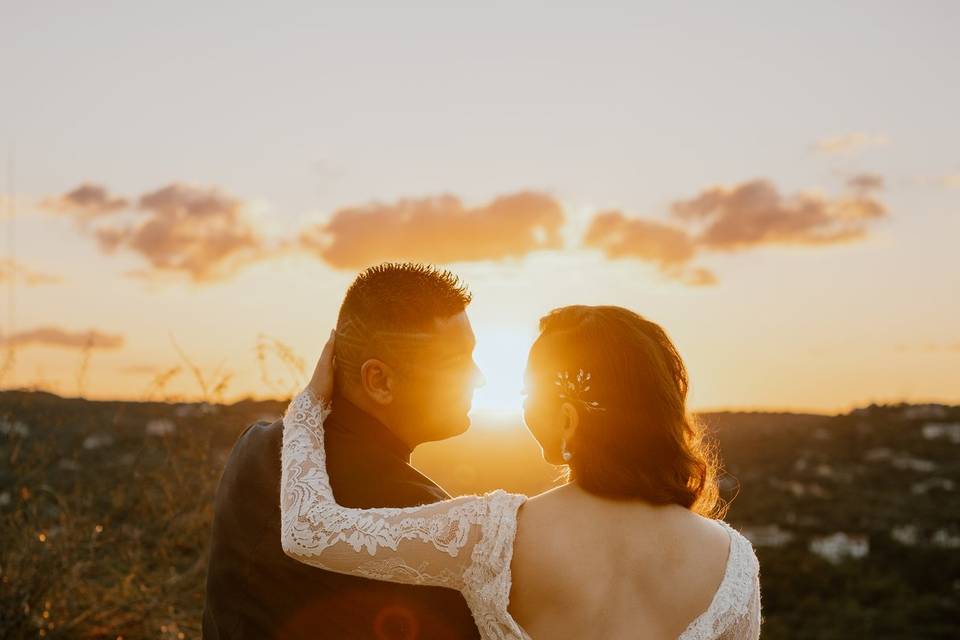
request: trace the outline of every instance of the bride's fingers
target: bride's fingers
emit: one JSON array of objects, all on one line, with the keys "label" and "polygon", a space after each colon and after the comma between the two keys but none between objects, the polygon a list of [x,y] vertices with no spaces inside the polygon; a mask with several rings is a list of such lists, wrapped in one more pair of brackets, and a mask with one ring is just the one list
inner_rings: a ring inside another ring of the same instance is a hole
[{"label": "bride's fingers", "polygon": [[335,339],[336,329],[330,331],[330,335],[323,349],[320,357],[320,361],[328,366],[332,365],[335,349]]},{"label": "bride's fingers", "polygon": [[329,399],[332,395],[334,374],[333,370],[335,337],[335,330],[332,330],[330,335],[317,362],[310,385],[318,396],[325,399]]}]

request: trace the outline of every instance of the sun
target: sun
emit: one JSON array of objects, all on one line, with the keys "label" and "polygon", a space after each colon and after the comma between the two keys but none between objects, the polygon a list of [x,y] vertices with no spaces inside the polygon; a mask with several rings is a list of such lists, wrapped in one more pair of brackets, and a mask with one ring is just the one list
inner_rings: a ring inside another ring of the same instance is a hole
[{"label": "sun", "polygon": [[475,331],[477,342],[474,357],[484,377],[485,384],[474,392],[473,411],[478,412],[502,414],[521,414],[523,398],[521,394],[523,382],[523,375],[529,349],[535,336],[524,331],[505,328],[492,328],[476,327]]}]

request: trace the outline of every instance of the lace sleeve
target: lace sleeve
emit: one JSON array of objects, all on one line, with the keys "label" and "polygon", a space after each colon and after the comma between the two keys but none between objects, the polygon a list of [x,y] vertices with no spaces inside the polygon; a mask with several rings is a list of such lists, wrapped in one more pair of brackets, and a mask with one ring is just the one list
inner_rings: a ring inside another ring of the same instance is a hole
[{"label": "lace sleeve", "polygon": [[759,576],[755,575],[753,581],[753,588],[748,601],[746,612],[736,620],[719,636],[718,640],[756,640],[760,637],[761,619],[761,598]]},{"label": "lace sleeve", "polygon": [[467,496],[416,507],[363,509],[348,508],[336,504],[327,475],[322,424],[332,407],[320,405],[308,387],[292,400],[285,413],[281,459],[281,531],[283,552],[296,560],[331,571],[394,582],[440,586],[464,590],[466,574],[475,573],[473,551],[489,532],[502,530],[497,520],[512,517],[514,527],[518,500],[513,500],[513,509],[502,509],[504,491],[494,492],[485,496]]}]

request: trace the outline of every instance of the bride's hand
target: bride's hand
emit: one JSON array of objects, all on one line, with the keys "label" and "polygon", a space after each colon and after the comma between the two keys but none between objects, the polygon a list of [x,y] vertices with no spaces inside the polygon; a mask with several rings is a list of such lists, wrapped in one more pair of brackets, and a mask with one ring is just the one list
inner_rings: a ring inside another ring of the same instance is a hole
[{"label": "bride's hand", "polygon": [[334,352],[335,330],[332,330],[328,340],[324,347],[320,357],[316,365],[312,378],[308,386],[316,398],[324,404],[329,404],[332,400],[334,381]]}]

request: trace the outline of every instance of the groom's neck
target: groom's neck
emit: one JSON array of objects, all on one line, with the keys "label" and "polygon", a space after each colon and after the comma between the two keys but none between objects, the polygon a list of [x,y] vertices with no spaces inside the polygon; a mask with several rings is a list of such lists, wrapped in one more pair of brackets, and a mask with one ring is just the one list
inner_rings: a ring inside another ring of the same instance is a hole
[{"label": "groom's neck", "polygon": [[349,401],[365,413],[373,417],[382,424],[412,452],[416,447],[425,442],[416,432],[413,425],[399,416],[389,407],[384,407],[363,394],[350,389],[345,389],[340,393]]}]

